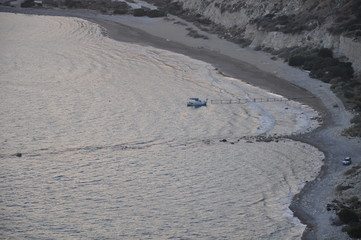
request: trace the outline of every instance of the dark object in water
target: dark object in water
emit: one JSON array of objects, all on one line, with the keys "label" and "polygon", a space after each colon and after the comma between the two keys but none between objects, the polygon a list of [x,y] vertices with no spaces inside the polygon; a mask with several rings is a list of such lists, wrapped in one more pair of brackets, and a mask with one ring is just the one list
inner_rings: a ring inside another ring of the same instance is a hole
[{"label": "dark object in water", "polygon": [[15,156],[18,157],[22,157],[22,153],[16,153]]}]

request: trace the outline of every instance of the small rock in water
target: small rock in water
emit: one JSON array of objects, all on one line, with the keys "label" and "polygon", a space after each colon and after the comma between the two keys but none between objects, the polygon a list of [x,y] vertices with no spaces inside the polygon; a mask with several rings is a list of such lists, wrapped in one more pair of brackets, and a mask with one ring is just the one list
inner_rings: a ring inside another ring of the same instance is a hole
[{"label": "small rock in water", "polygon": [[221,142],[227,142],[227,140],[226,139],[222,139],[222,140],[219,141]]},{"label": "small rock in water", "polygon": [[16,153],[15,156],[18,157],[22,157],[22,153]]}]

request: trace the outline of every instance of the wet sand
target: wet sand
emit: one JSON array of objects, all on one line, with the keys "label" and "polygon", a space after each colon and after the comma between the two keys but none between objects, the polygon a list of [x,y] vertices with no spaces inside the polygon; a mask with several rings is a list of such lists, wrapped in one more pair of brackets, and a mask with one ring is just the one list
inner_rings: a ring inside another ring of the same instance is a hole
[{"label": "wet sand", "polygon": [[[340,231],[341,227],[331,226],[330,218],[335,214],[326,211],[326,204],[333,200],[336,180],[345,169],[340,162],[347,155],[352,156],[355,163],[360,162],[361,149],[359,139],[348,139],[340,135],[341,130],[348,125],[351,114],[345,110],[341,102],[329,89],[329,85],[320,82],[309,78],[306,73],[288,66],[281,61],[270,60],[270,55],[250,50],[242,50],[244,54],[240,54],[238,58],[205,48],[199,48],[187,45],[186,36],[175,41],[170,41],[166,38],[158,36],[155,31],[151,34],[143,29],[100,18],[96,15],[72,12],[70,15],[66,12],[57,12],[57,15],[76,16],[81,17],[99,24],[105,29],[105,34],[116,40],[147,45],[183,54],[213,64],[223,73],[242,80],[288,98],[303,97],[300,101],[319,111],[323,119],[323,126],[310,133],[291,137],[294,139],[308,143],[318,148],[325,153],[326,158],[324,166],[320,174],[315,181],[306,184],[301,193],[295,196],[291,208],[294,213],[302,222],[308,226],[302,239],[346,239],[346,234]],[[173,32],[167,32],[171,36]],[[314,95],[317,98],[309,98]],[[55,14],[47,12],[48,15]],[[201,40],[206,42],[209,40]],[[336,103],[338,107],[334,107]]]}]

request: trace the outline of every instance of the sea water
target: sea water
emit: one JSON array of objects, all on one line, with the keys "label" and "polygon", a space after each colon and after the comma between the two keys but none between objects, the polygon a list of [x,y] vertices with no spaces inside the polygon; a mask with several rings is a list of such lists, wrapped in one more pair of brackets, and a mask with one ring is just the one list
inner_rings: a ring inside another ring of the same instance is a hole
[{"label": "sea water", "polygon": [[204,99],[248,99],[261,98],[286,99],[242,82],[223,75],[211,65],[182,55],[158,49],[114,41],[104,36],[99,26],[81,19],[72,18],[0,13],[0,115],[0,192],[0,237],[8,239],[299,239],[304,227],[288,208],[293,195],[300,191],[305,182],[314,179],[322,163],[323,154],[310,145],[281,138],[277,141],[265,142],[256,141],[255,136],[261,135],[274,136],[289,135],[311,130],[317,126],[317,111],[294,101],[266,102],[247,101],[242,104],[212,105],[196,108],[186,107],[188,97],[198,97]]}]

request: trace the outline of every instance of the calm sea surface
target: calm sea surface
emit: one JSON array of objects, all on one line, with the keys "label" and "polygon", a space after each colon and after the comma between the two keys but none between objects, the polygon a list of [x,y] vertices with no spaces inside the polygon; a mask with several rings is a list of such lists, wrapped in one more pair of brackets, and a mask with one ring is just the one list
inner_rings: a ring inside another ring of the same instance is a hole
[{"label": "calm sea surface", "polygon": [[318,125],[311,119],[318,114],[308,107],[292,101],[275,103],[253,103],[222,105],[211,104],[197,109],[186,107],[187,98],[194,97],[213,99],[225,99],[266,97],[283,98],[236,80],[223,76],[212,66],[185,56],[162,50],[117,42],[103,36],[99,26],[81,19],[0,13],[0,238],[11,239],[299,239],[304,228],[288,209],[292,196],[300,190],[305,182],[315,178],[324,157],[321,152],[309,145],[288,140],[268,142],[245,141],[245,136],[292,134],[309,130]]}]

